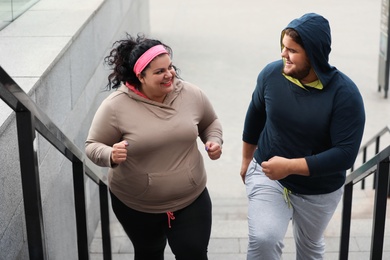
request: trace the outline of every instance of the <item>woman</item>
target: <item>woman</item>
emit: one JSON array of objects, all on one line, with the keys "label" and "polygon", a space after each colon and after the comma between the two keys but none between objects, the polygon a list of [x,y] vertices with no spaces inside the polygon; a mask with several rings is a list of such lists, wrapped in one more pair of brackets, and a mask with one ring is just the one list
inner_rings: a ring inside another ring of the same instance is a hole
[{"label": "woman", "polygon": [[103,167],[110,167],[108,178],[113,210],[133,244],[135,252],[135,259],[164,259],[164,251],[167,240],[177,260],[198,260],[207,259],[207,250],[211,229],[211,202],[206,186],[206,174],[202,156],[197,147],[197,136],[201,138],[209,158],[216,161],[222,154],[222,127],[207,97],[199,88],[179,78],[171,60],[172,53],[171,48],[157,40],[149,39],[142,36],[133,37],[128,34],[126,39],[117,41],[105,61],[114,71],[109,75],[108,89],[117,89],[103,101],[93,120],[86,143],[86,154],[96,164]]}]

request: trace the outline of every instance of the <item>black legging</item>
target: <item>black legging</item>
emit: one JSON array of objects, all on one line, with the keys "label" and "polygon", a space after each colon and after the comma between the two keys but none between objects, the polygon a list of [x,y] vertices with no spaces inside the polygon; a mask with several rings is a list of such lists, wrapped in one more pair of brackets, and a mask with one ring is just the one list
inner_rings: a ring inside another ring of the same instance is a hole
[{"label": "black legging", "polygon": [[155,214],[140,212],[129,208],[110,192],[111,196],[113,211],[129,237],[133,245],[135,253],[135,260],[164,260],[164,252],[167,240],[177,260],[207,260],[207,249],[210,237],[211,229],[211,200],[206,187],[198,198],[190,205],[183,209],[173,212],[174,218],[169,221],[166,213]]}]

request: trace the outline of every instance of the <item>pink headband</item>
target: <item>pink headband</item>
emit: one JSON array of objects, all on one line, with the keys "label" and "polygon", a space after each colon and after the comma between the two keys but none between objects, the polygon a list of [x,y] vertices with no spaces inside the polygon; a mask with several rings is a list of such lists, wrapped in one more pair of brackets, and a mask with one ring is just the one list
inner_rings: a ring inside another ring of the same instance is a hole
[{"label": "pink headband", "polygon": [[157,56],[164,53],[168,53],[164,46],[162,45],[156,45],[149,49],[143,54],[140,57],[136,62],[134,66],[133,70],[135,73],[137,75],[142,72],[147,65]]}]

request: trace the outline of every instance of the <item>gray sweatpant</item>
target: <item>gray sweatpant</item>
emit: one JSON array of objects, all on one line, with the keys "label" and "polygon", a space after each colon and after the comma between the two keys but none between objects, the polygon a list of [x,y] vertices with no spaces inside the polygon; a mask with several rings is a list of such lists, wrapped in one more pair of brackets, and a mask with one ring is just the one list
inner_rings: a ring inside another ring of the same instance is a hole
[{"label": "gray sweatpant", "polygon": [[323,234],[340,200],[343,193],[343,187],[334,192],[328,194],[314,195],[307,195],[293,194],[286,189],[277,181],[270,180],[262,171],[261,167],[254,159],[250,164],[247,171],[245,181],[248,200],[248,216],[249,238],[247,260],[280,260],[284,246],[283,242],[290,220],[292,220],[294,237],[296,246],[296,260],[302,260],[323,259],[325,250],[325,246]]}]

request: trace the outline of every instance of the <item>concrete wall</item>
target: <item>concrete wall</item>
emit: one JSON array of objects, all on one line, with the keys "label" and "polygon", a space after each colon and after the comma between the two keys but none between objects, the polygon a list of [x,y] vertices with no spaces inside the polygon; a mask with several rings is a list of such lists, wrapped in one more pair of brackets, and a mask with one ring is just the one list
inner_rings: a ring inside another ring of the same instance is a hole
[{"label": "concrete wall", "polygon": [[[103,65],[103,59],[114,41],[124,37],[126,32],[133,34],[140,32],[149,33],[149,8],[147,0],[70,0],[66,1],[56,0],[41,0],[28,11],[0,32],[0,64],[63,132],[71,140],[84,152],[84,144],[91,120],[100,102],[109,93],[103,91],[107,81],[108,70]],[[77,244],[71,162],[58,152],[41,136],[37,133],[37,150],[39,166],[45,235],[48,259],[77,259]],[[15,116],[13,111],[0,99],[0,259],[28,259],[28,252],[20,174]],[[92,181],[86,180],[89,240],[92,240],[100,215],[98,205],[99,200],[97,187]]]}]

